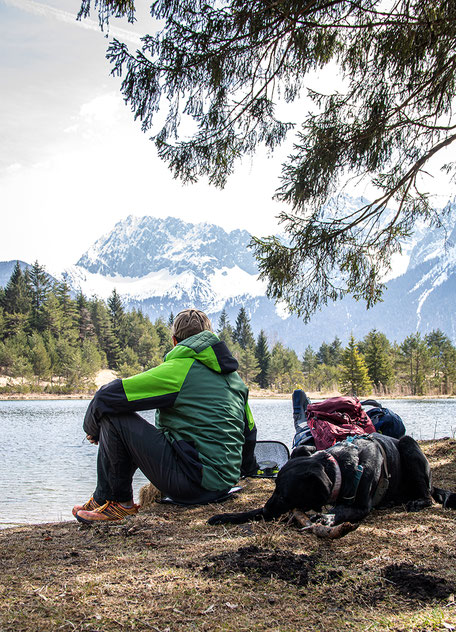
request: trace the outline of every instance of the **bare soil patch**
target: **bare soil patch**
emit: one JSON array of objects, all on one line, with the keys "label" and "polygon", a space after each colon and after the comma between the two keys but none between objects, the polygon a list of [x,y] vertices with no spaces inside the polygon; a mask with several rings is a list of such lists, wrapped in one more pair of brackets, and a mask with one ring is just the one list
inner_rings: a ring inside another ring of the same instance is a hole
[{"label": "bare soil patch", "polygon": [[301,586],[308,585],[310,572],[314,568],[316,560],[313,555],[296,554],[290,551],[275,550],[260,548],[254,545],[250,545],[236,550],[209,557],[208,563],[201,568],[202,572],[214,577],[225,577],[229,573],[236,573],[241,572],[254,579],[260,578],[265,579],[277,578],[289,583]]},{"label": "bare soil patch", "polygon": [[456,587],[455,583],[439,576],[431,570],[418,567],[407,563],[401,564],[393,564],[386,567],[383,571],[383,577],[393,584],[396,589],[408,598],[427,601],[447,599],[456,592]]}]

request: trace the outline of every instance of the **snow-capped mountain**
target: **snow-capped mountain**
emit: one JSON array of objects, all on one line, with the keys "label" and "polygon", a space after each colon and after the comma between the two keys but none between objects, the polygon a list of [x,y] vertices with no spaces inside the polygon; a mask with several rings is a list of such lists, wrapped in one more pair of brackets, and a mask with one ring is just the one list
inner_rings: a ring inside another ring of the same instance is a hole
[{"label": "snow-capped mountain", "polygon": [[[252,253],[248,247],[251,237],[247,231],[235,230],[228,233],[218,226],[207,224],[190,224],[175,218],[158,219],[151,217],[138,218],[131,216],[118,223],[111,232],[98,239],[76,264],[65,273],[70,284],[89,296],[95,294],[106,299],[115,288],[130,305],[161,305],[168,310],[168,305],[197,304],[210,313],[221,312],[226,302],[264,296],[265,284],[258,281],[258,269]],[[152,313],[154,308],[144,310]]]},{"label": "snow-capped mountain", "polygon": [[[129,308],[139,308],[154,320],[160,316],[167,320],[170,314],[189,306],[195,306],[207,312],[216,326],[221,309],[225,308],[233,325],[241,305],[247,309],[255,335],[264,328],[271,343],[279,341],[301,353],[309,344],[316,350],[323,341],[331,342],[337,335],[345,345],[352,331],[356,339],[362,339],[373,327],[386,334],[390,340],[400,342],[409,334],[419,331],[424,334],[438,327],[456,342],[456,203],[444,217],[444,227],[431,229],[419,225],[415,233],[404,245],[404,254],[409,264],[405,273],[388,281],[383,301],[367,311],[364,304],[349,298],[322,308],[307,325],[266,298],[266,283],[258,281],[258,268],[249,245],[251,235],[242,229],[228,232],[213,224],[191,224],[175,218],[129,217],[115,226],[113,230],[98,239],[76,264],[63,273],[71,287],[90,297],[94,295],[107,299],[115,288]],[[352,209],[364,204],[365,200],[346,198],[341,202]]]},{"label": "snow-capped mountain", "polygon": [[110,276],[116,275],[133,278],[143,277],[166,268],[171,276],[188,273],[209,275],[215,269],[230,269],[237,266],[249,274],[257,274],[257,269],[254,257],[247,247],[251,237],[247,231],[237,230],[226,233],[221,227],[207,223],[197,224],[188,223],[176,218],[159,219],[152,217],[139,217],[130,216],[117,224],[112,231],[98,239],[94,244],[80,259],[76,264],[90,272]]},{"label": "snow-capped mountain", "polygon": [[[251,237],[246,231],[237,230],[228,233],[218,226],[206,224],[190,224],[174,218],[158,219],[151,217],[136,218],[131,216],[116,225],[112,231],[98,240],[67,273],[72,286],[90,296],[96,294],[106,299],[115,287],[129,306],[139,308],[153,318],[170,315],[189,305],[195,305],[204,310],[216,321],[221,310],[225,308],[233,323],[241,306],[246,307],[256,334],[262,328],[266,330],[272,342],[279,340],[301,352],[309,345],[317,347],[324,341],[330,342],[337,335],[345,342],[352,331],[358,340],[375,327],[393,340],[401,341],[408,335],[418,330],[424,333],[439,327],[456,340],[456,320],[453,316],[456,300],[453,286],[456,282],[456,207],[446,215],[444,228],[430,229],[419,225],[414,235],[404,245],[404,252],[409,261],[406,273],[389,281],[383,301],[367,312],[364,304],[349,298],[321,309],[307,326],[265,297],[266,283],[258,281],[258,269],[249,245]],[[344,197],[337,200],[337,205],[353,210],[365,204],[367,200]],[[327,210],[331,213],[339,212],[335,207]]]}]

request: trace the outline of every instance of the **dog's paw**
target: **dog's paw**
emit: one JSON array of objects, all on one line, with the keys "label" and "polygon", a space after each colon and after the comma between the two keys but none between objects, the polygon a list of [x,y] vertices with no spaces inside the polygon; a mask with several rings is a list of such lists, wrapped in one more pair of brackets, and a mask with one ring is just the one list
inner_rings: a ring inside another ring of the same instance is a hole
[{"label": "dog's paw", "polygon": [[432,505],[432,500],[430,499],[423,498],[421,499],[413,500],[408,502],[406,505],[406,510],[409,512],[417,512],[423,509]]}]

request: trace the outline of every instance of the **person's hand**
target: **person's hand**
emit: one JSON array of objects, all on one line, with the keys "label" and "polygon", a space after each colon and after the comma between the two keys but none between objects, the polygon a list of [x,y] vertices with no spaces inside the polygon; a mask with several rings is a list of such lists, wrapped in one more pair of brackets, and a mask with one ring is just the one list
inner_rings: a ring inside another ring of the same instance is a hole
[{"label": "person's hand", "polygon": [[87,440],[92,444],[97,445],[98,445],[98,438],[96,438],[91,435],[86,435]]}]

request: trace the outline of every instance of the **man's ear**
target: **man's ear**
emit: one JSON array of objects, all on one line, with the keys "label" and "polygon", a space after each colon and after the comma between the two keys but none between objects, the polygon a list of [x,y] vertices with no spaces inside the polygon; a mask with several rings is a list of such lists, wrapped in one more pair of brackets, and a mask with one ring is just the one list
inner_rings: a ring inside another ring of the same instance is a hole
[{"label": "man's ear", "polygon": [[174,335],[172,336],[173,346],[175,346],[178,344],[178,340],[177,339]]}]

